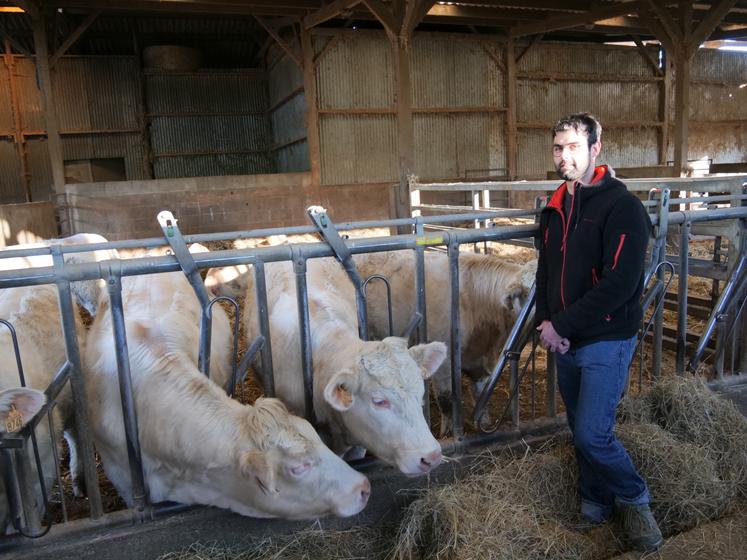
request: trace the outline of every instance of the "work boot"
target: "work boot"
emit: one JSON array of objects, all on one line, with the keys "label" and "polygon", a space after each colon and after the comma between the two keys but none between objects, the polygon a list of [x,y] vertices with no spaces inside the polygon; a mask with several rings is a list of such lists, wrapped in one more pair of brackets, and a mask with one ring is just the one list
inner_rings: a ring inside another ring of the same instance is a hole
[{"label": "work boot", "polygon": [[644,553],[650,553],[659,549],[663,543],[663,537],[655,519],[650,509],[649,505],[619,504],[622,526],[626,538],[637,551]]}]

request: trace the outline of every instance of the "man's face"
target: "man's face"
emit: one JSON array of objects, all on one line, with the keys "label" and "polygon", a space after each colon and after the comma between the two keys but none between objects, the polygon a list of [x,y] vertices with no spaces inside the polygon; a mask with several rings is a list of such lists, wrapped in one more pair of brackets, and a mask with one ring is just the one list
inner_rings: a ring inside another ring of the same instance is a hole
[{"label": "man's face", "polygon": [[588,143],[588,135],[586,131],[578,131],[573,128],[556,133],[553,142],[553,159],[555,168],[561,178],[567,181],[576,181],[584,177],[591,166],[593,167],[595,159],[599,152],[599,142],[590,147]]}]

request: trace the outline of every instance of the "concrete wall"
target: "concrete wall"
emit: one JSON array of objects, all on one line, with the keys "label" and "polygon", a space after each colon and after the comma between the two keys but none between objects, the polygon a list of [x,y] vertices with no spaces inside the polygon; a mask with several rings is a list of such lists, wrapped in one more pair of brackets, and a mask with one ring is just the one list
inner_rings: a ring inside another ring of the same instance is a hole
[{"label": "concrete wall", "polygon": [[0,249],[10,245],[34,242],[55,237],[58,235],[53,205],[49,202],[38,202],[34,203],[25,203],[0,205]]}]

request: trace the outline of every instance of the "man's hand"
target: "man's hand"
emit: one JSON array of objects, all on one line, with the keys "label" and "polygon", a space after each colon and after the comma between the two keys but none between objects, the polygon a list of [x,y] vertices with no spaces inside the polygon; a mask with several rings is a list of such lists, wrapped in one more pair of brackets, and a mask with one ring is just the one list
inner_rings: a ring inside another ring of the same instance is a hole
[{"label": "man's hand", "polygon": [[540,340],[543,346],[553,352],[557,352],[564,354],[570,349],[570,341],[558,334],[549,320],[545,320],[536,328],[540,333]]}]

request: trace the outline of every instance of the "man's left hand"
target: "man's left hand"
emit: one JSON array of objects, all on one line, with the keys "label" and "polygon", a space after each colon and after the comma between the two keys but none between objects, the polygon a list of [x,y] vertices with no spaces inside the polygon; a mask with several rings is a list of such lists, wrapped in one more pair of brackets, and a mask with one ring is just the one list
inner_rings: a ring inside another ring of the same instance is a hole
[{"label": "man's left hand", "polygon": [[563,355],[570,347],[570,342],[565,338],[558,334],[549,320],[545,320],[536,328],[540,333],[540,341],[546,348],[553,352],[559,352]]}]

